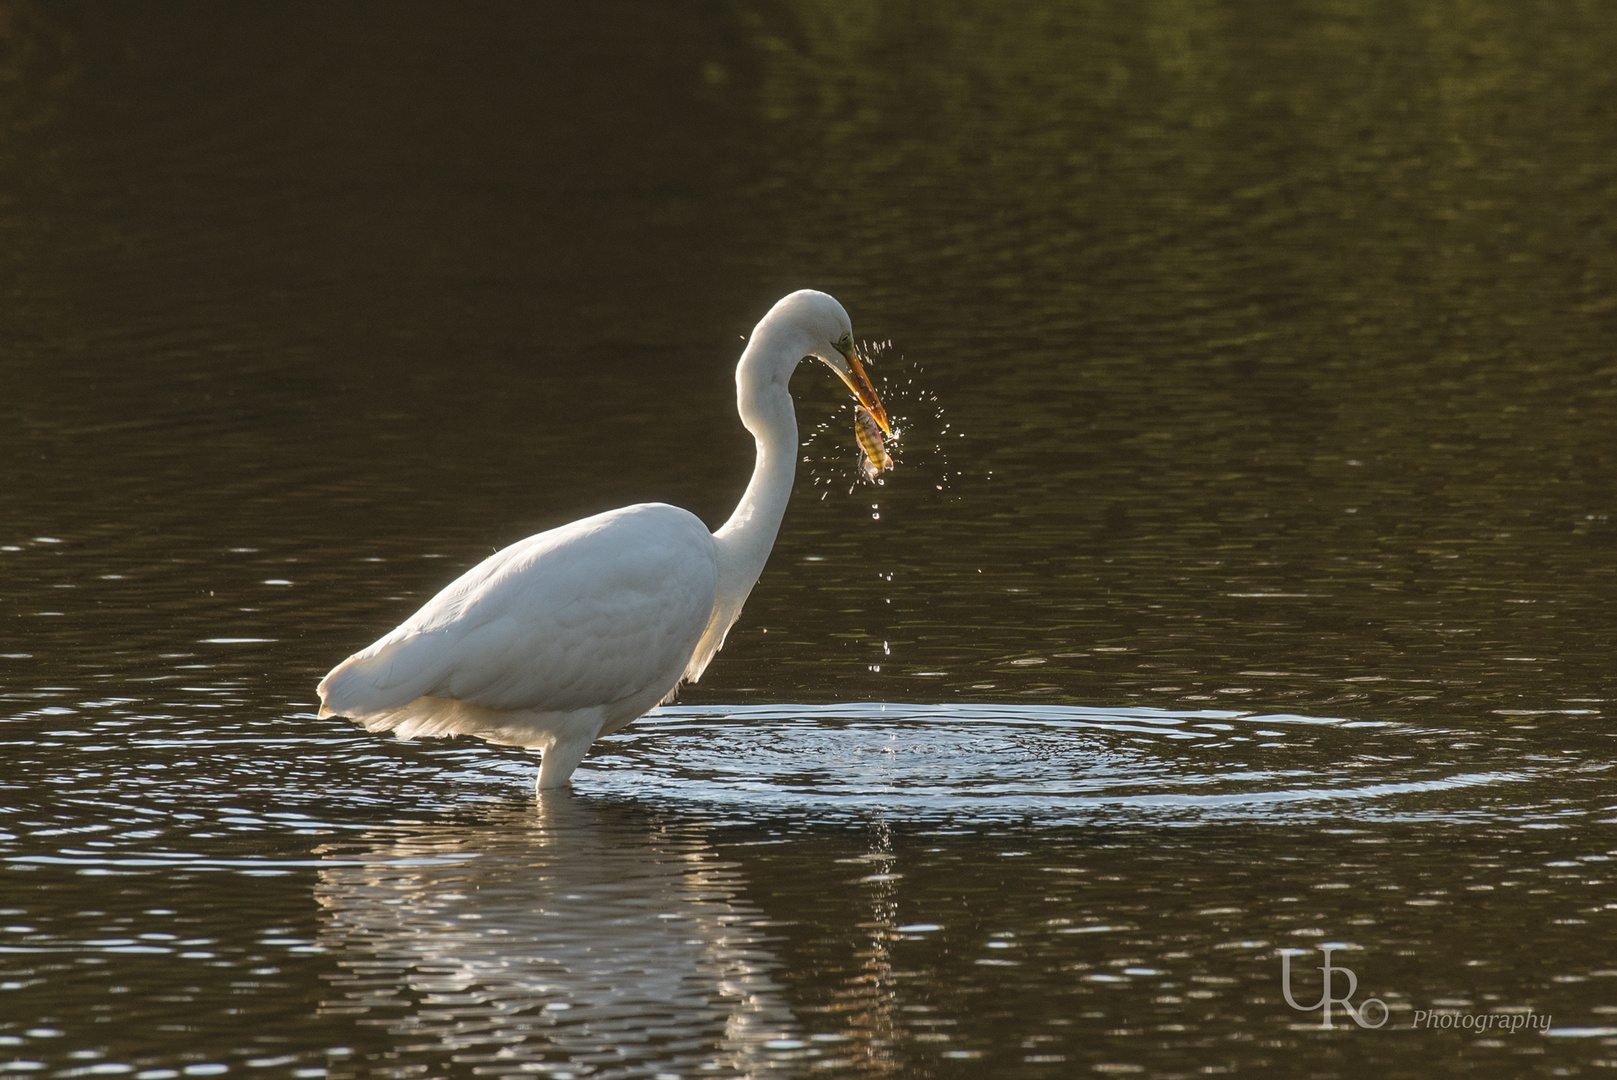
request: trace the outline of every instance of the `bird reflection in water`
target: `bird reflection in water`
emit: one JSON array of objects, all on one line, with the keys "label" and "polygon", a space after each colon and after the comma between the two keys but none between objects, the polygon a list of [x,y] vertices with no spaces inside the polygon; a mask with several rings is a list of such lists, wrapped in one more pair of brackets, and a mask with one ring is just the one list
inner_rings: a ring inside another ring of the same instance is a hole
[{"label": "bird reflection in water", "polygon": [[[367,846],[330,845],[315,894],[322,910],[321,944],[337,958],[323,1014],[383,1027],[394,1037],[387,1064],[395,1071],[416,1060],[430,1067],[448,1062],[544,1075],[652,1075],[785,1076],[803,1068],[806,1044],[771,972],[779,966],[767,947],[764,915],[740,897],[745,885],[734,864],[723,862],[694,825],[663,821],[633,809],[592,804],[567,792],[546,792],[534,805],[497,811],[476,824],[408,827]],[[366,1074],[377,1062],[332,1060],[330,1076]]]}]

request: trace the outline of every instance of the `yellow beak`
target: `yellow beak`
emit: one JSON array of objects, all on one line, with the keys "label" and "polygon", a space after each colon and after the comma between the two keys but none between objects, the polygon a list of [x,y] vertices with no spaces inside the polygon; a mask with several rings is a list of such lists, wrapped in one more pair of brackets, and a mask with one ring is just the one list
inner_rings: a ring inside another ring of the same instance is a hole
[{"label": "yellow beak", "polygon": [[839,369],[837,371],[862,406],[869,411],[884,433],[890,436],[892,432],[887,414],[866,373],[862,361],[855,350],[850,348],[843,355],[849,369],[845,372]]}]

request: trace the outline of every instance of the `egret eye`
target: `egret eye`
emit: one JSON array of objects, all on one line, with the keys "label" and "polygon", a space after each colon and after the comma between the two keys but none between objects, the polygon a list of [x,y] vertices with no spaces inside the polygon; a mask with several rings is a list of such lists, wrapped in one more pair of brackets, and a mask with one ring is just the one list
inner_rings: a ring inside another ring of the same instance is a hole
[{"label": "egret eye", "polygon": [[853,341],[850,333],[845,333],[834,343],[834,347],[841,353],[846,356],[855,351]]}]

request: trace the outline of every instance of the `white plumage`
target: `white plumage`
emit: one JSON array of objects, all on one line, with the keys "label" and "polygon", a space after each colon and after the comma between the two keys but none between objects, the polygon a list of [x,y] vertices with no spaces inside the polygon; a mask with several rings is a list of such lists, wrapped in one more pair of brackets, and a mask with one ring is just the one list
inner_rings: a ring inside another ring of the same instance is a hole
[{"label": "white plumage", "polygon": [[786,383],[800,360],[811,355],[829,364],[887,429],[887,419],[853,346],[849,319],[839,303],[826,294],[803,289],[780,300],[757,326],[737,368],[738,411],[758,445],[754,474],[733,516],[714,534],[686,510],[663,504],[639,504],[590,517],[516,542],[465,572],[395,630],[335,667],[319,684],[321,715],[346,715],[373,731],[393,731],[401,738],[470,734],[493,742],[541,749],[540,789],[563,786],[596,738],[620,729],[674,694],[682,680],[696,681],[721,646],[765,564],[790,495],[798,447],[795,415]]}]

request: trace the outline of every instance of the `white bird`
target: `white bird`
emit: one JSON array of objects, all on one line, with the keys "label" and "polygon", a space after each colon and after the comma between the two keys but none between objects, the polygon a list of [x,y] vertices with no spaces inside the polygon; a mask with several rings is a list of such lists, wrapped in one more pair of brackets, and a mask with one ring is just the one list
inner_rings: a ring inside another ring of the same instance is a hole
[{"label": "white bird", "polygon": [[609,511],[523,539],[495,553],[457,578],[393,631],[338,665],[320,682],[321,716],[344,715],[374,732],[392,731],[399,737],[473,735],[495,743],[541,750],[538,789],[563,787],[596,739],[621,729],[675,694],[682,681],[697,681],[723,643],[766,563],[792,490],[799,437],[788,381],[800,361],[813,356],[830,366],[889,434],[891,426],[854,346],[849,316],[834,297],[805,289],[783,297],[756,326],[736,368],[738,411],[758,450],[753,475],[734,513],[712,534],[694,514],[668,504],[644,503]]}]

